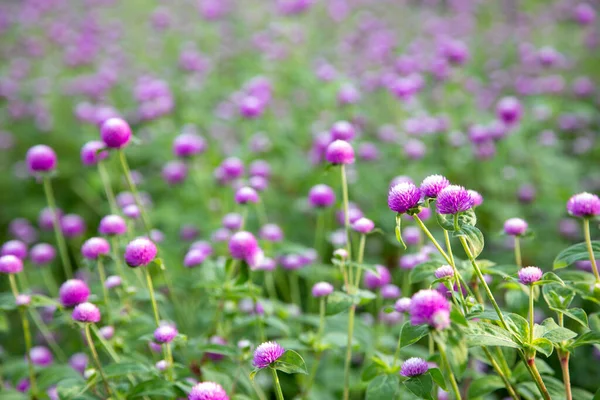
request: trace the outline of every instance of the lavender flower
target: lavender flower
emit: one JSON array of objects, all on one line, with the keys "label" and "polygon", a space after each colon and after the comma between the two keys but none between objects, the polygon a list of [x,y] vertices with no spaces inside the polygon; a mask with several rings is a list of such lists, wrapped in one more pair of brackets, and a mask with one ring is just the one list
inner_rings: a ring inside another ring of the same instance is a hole
[{"label": "lavender flower", "polygon": [[127,264],[131,267],[145,266],[154,260],[157,254],[157,249],[155,244],[147,238],[142,237],[132,240],[127,246],[125,250],[124,257]]},{"label": "lavender flower", "polygon": [[109,254],[110,250],[110,246],[108,242],[103,238],[98,237],[94,237],[89,239],[82,245],[81,252],[85,258],[95,260],[99,258],[100,256]]},{"label": "lavender flower", "polygon": [[413,208],[417,207],[421,198],[420,190],[413,184],[408,182],[404,182],[397,184],[390,189],[388,195],[388,206],[391,210],[401,214],[406,212]]},{"label": "lavender flower", "polygon": [[23,242],[19,240],[9,240],[2,245],[0,252],[0,256],[13,255],[17,257],[23,261],[27,256],[27,245]]},{"label": "lavender flower", "polygon": [[401,291],[399,287],[393,284],[388,284],[381,287],[380,292],[383,299],[396,299],[401,296]]},{"label": "lavender flower", "polygon": [[473,200],[473,207],[477,207],[481,205],[483,202],[483,197],[481,194],[474,190],[468,190],[469,195],[470,195]]},{"label": "lavender flower", "polygon": [[312,187],[309,193],[308,198],[310,206],[316,208],[321,208],[330,207],[334,203],[336,198],[334,192],[332,188],[323,184],[319,184]]},{"label": "lavender flower", "polygon": [[129,142],[131,138],[131,129],[127,123],[127,122],[120,118],[108,118],[102,125],[100,129],[100,134],[103,141],[108,148],[117,149],[125,147]]},{"label": "lavender flower", "polygon": [[409,312],[411,303],[411,299],[408,297],[403,297],[399,299],[395,303],[394,307],[397,312],[401,313],[405,313]]},{"label": "lavender flower", "polygon": [[169,343],[178,335],[178,331],[174,326],[168,325],[163,325],[159,327],[154,331],[154,337],[157,343]]},{"label": "lavender flower", "polygon": [[112,289],[121,286],[122,282],[122,280],[120,276],[114,275],[112,275],[107,277],[104,283],[105,287],[108,289]]},{"label": "lavender flower", "polygon": [[253,362],[253,366],[260,369],[268,367],[271,364],[279,359],[284,353],[285,349],[278,344],[279,343],[269,341],[261,344],[256,349],[254,353]]},{"label": "lavender flower", "polygon": [[102,235],[111,236],[119,236],[125,234],[127,231],[127,225],[125,221],[121,216],[117,215],[107,215],[102,218],[99,224],[98,232]]},{"label": "lavender flower", "polygon": [[0,273],[9,274],[15,274],[20,273],[23,269],[23,262],[17,257],[13,255],[6,255],[0,257]]},{"label": "lavender flower", "polygon": [[206,143],[203,137],[199,135],[192,133],[182,133],[176,137],[173,143],[173,152],[176,157],[183,158],[191,157],[200,154],[205,151],[206,147]]},{"label": "lavender flower", "polygon": [[262,226],[259,234],[261,239],[266,240],[272,242],[279,242],[283,240],[283,232],[279,226],[275,224],[267,224]]},{"label": "lavender flower", "polygon": [[332,127],[330,131],[331,135],[331,141],[340,140],[346,141],[348,142],[354,139],[356,132],[352,124],[346,121],[337,121]]},{"label": "lavender flower", "polygon": [[236,203],[240,204],[257,203],[259,199],[257,192],[253,188],[245,186],[237,190],[235,194],[235,199]]},{"label": "lavender flower", "polygon": [[313,297],[322,297],[330,295],[332,293],[334,289],[333,287],[330,283],[326,282],[318,282],[313,285],[312,289],[312,293]]},{"label": "lavender flower", "polygon": [[74,306],[87,301],[89,297],[90,293],[90,289],[84,281],[77,279],[70,279],[63,283],[60,288],[59,293],[59,297],[61,302],[63,306],[68,307]]},{"label": "lavender flower", "polygon": [[229,400],[228,396],[224,389],[218,384],[213,382],[203,382],[195,385],[190,392],[188,396],[188,400]]},{"label": "lavender flower", "polygon": [[81,374],[83,374],[87,366],[88,362],[88,356],[84,353],[76,353],[71,356],[69,360],[69,364],[70,366]]},{"label": "lavender flower", "polygon": [[362,234],[367,234],[371,232],[374,228],[375,225],[374,222],[369,219],[363,217],[355,221],[352,225],[352,229]]},{"label": "lavender flower", "polygon": [[441,265],[434,273],[436,279],[448,278],[452,278],[454,276],[454,272],[453,268],[449,265]]},{"label": "lavender flower", "polygon": [[96,165],[99,161],[103,160],[108,157],[108,151],[100,151],[105,148],[105,144],[100,141],[89,141],[82,147],[80,155],[82,163],[87,166]]},{"label": "lavender flower", "polygon": [[373,290],[381,287],[390,283],[391,281],[391,275],[389,271],[385,266],[381,265],[376,265],[377,273],[370,271],[366,271],[364,278],[364,284],[367,289]]},{"label": "lavender flower", "polygon": [[427,361],[417,357],[413,357],[408,359],[402,364],[400,374],[406,377],[412,377],[422,375],[428,371],[429,367]]},{"label": "lavender flower", "polygon": [[37,145],[32,147],[27,151],[26,158],[27,166],[31,172],[47,172],[51,171],[55,169],[57,164],[57,157],[53,149],[48,146],[44,145]]},{"label": "lavender flower", "polygon": [[100,321],[101,315],[99,309],[94,304],[87,302],[76,305],[72,313],[72,317],[75,321],[87,323],[96,323]]},{"label": "lavender flower", "polygon": [[528,226],[527,222],[522,219],[518,218],[509,218],[504,224],[504,231],[507,235],[516,236],[521,236],[527,232]]},{"label": "lavender flower", "polygon": [[184,263],[183,261],[184,266],[188,268],[192,268],[202,264],[204,262],[208,255],[207,253],[201,250],[197,249],[192,249],[187,252],[184,258]]},{"label": "lavender flower", "polygon": [[525,285],[530,285],[538,281],[542,278],[543,273],[541,269],[537,267],[533,266],[529,266],[527,267],[521,268],[518,272],[519,281]]},{"label": "lavender flower", "polygon": [[328,162],[335,165],[344,164],[350,164],[354,163],[355,159],[354,152],[352,145],[345,141],[341,140],[335,140],[328,146],[326,152],[325,157]]},{"label": "lavender flower", "polygon": [[236,259],[246,259],[255,254],[258,250],[258,244],[254,236],[249,232],[241,231],[234,234],[229,241],[229,250],[232,257]]},{"label": "lavender flower", "polygon": [[569,214],[578,217],[584,218],[588,218],[600,215],[600,199],[597,195],[585,192],[571,196],[567,203],[567,210]]},{"label": "lavender flower", "polygon": [[173,160],[166,163],[163,167],[162,172],[162,176],[165,182],[170,185],[176,185],[182,183],[186,179],[188,171],[187,165],[183,161],[177,160]]},{"label": "lavender flower", "polygon": [[421,184],[420,189],[423,196],[427,197],[436,198],[439,192],[451,184],[448,179],[441,175],[431,175],[426,177]]},{"label": "lavender flower", "polygon": [[450,304],[446,298],[437,291],[428,289],[429,290],[421,290],[412,297],[409,311],[412,325],[427,324],[437,329],[446,329],[449,325]]},{"label": "lavender flower", "polygon": [[441,191],[438,195],[436,205],[437,211],[441,214],[455,214],[466,211],[473,207],[474,201],[468,192],[463,186],[451,185]]}]

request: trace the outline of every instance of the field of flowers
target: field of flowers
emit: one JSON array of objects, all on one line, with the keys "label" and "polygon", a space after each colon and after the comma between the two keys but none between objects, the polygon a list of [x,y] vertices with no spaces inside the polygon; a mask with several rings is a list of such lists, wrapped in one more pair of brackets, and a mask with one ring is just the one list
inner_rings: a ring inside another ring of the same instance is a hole
[{"label": "field of flowers", "polygon": [[600,400],[600,230],[600,112],[600,41],[597,0],[172,0],[6,0],[0,5],[0,400],[35,399],[343,400],[448,399]]}]

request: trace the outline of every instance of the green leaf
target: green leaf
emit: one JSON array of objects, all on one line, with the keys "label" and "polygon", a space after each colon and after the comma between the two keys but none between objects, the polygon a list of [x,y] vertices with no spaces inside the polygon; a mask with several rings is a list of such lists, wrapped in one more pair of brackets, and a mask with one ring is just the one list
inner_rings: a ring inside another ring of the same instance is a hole
[{"label": "green leaf", "polygon": [[438,368],[430,368],[428,372],[431,376],[436,384],[444,390],[448,390],[446,388],[446,383],[443,375],[440,369]]},{"label": "green leaf", "polygon": [[482,397],[502,388],[504,388],[504,384],[502,380],[499,376],[493,375],[484,375],[484,376],[474,379],[469,387],[468,394],[467,398],[475,398]]},{"label": "green leaf", "polygon": [[579,336],[571,343],[570,347],[574,349],[574,348],[579,347],[584,345],[595,344],[600,344],[600,332],[596,331],[590,331],[585,332]]},{"label": "green leaf", "polygon": [[545,285],[542,289],[542,293],[545,300],[549,307],[554,310],[561,310],[559,311],[566,310],[568,308],[575,296],[575,292],[567,287],[556,284]]},{"label": "green leaf", "polygon": [[251,381],[254,381],[255,377],[258,372],[260,372],[260,369],[255,368],[255,369],[250,372],[249,377]]},{"label": "green leaf", "polygon": [[0,312],[0,333],[3,332],[8,332],[10,328],[10,324],[5,312]]},{"label": "green leaf", "polygon": [[546,357],[550,357],[554,349],[554,346],[551,341],[545,338],[538,338],[533,341],[533,342],[532,346],[539,352],[540,352],[546,356]]},{"label": "green leaf", "polygon": [[564,310],[562,311],[565,316],[567,316],[580,324],[586,328],[588,328],[588,319],[587,315],[583,309],[579,308],[569,308],[571,309]]},{"label": "green leaf", "polygon": [[433,279],[435,270],[445,263],[440,261],[436,261],[432,260],[420,264],[416,266],[410,271],[409,276],[410,283],[413,284],[421,282],[427,280]]},{"label": "green leaf", "polygon": [[367,388],[366,393],[366,400],[374,400],[393,399],[397,397],[399,390],[399,377],[395,374],[393,375],[382,375],[378,376],[370,382]]},{"label": "green leaf", "polygon": [[353,305],[353,297],[345,293],[338,291],[336,291],[327,297],[326,315],[330,316],[338,314],[347,310]]},{"label": "green leaf", "polygon": [[151,398],[160,397],[174,398],[176,396],[176,392],[171,385],[171,383],[161,378],[153,379],[141,382],[131,389],[127,396],[128,399],[133,398],[137,398],[146,396]]},{"label": "green leaf", "polygon": [[[469,210],[458,215],[458,224],[460,229],[465,225],[475,226],[477,222],[477,218],[475,213],[473,209],[469,209]],[[448,231],[455,231],[454,222],[454,216],[449,214],[442,214],[436,213],[436,219],[439,225],[444,229]]]},{"label": "green leaf", "polygon": [[379,276],[379,275],[376,264],[369,264],[361,263],[361,264],[355,262],[351,262],[346,264],[352,267],[372,272]]},{"label": "green leaf", "polygon": [[508,313],[505,318],[508,325],[508,327],[511,331],[518,339],[522,343],[526,343],[529,339],[529,324],[527,320],[519,315],[514,313]]},{"label": "green leaf", "polygon": [[3,400],[27,400],[31,398],[22,393],[15,390],[5,390],[7,389],[0,391]]},{"label": "green leaf", "polygon": [[397,214],[396,218],[396,222],[395,233],[397,241],[402,245],[405,250],[408,248],[402,238],[401,231],[401,214]]},{"label": "green leaf", "polygon": [[[589,254],[587,250],[586,243],[582,242],[571,246],[559,253],[555,259],[553,265],[553,269],[557,269],[564,268],[572,264],[577,261],[585,260],[589,259]],[[600,259],[600,241],[592,241],[592,248],[596,259]]]},{"label": "green leaf", "polygon": [[598,390],[595,394],[592,400],[600,400],[600,389],[598,389]]},{"label": "green leaf", "polygon": [[370,291],[361,289],[358,289],[352,296],[354,299],[354,304],[363,306],[369,303],[373,300],[377,298],[376,294]]},{"label": "green leaf", "polygon": [[237,348],[232,346],[216,344],[210,343],[199,346],[199,350],[205,353],[209,353],[218,354],[230,357],[236,357],[238,354]]},{"label": "green leaf", "polygon": [[305,363],[301,355],[296,352],[292,350],[286,350],[284,354],[273,364],[273,368],[288,374],[294,374],[298,373],[303,374],[308,374]]},{"label": "green leaf", "polygon": [[374,362],[365,368],[361,376],[361,381],[366,382],[373,380],[374,378],[382,373],[383,369],[379,364]]},{"label": "green leaf", "polygon": [[152,367],[138,362],[124,362],[122,363],[112,364],[104,367],[104,371],[105,375],[109,378],[125,376],[131,374],[139,374],[148,373],[152,371]]},{"label": "green leaf", "polygon": [[412,377],[405,381],[404,380],[404,384],[408,390],[420,398],[429,400],[433,399],[431,392],[433,387],[433,382],[432,378],[430,374],[424,374],[418,376]]},{"label": "green leaf", "polygon": [[470,250],[470,251],[475,259],[482,251],[484,247],[484,238],[482,232],[477,228],[473,226],[464,224],[459,231],[455,231],[453,235],[455,237],[465,237]]},{"label": "green leaf", "polygon": [[455,307],[453,307],[451,311],[450,316],[451,321],[459,325],[468,326],[468,322],[467,320],[461,312]]},{"label": "green leaf", "polygon": [[480,346],[499,346],[517,348],[521,347],[518,343],[514,341],[511,335],[505,330],[497,326],[487,322],[480,321],[467,328],[465,332],[467,340],[467,344],[469,347]]},{"label": "green leaf", "polygon": [[427,324],[417,325],[411,325],[409,320],[402,325],[401,330],[400,337],[401,347],[405,347],[414,343],[418,341],[429,333],[429,327]]},{"label": "green leaf", "polygon": [[535,282],[533,286],[537,286],[551,284],[557,283],[563,286],[565,285],[564,281],[554,273],[552,272],[546,272],[543,276],[541,280]]},{"label": "green leaf", "polygon": [[8,311],[13,310],[16,308],[15,298],[12,294],[7,292],[8,293],[0,293],[0,310]]},{"label": "green leaf", "polygon": [[541,323],[545,330],[540,337],[547,339],[553,343],[559,343],[563,341],[568,340],[577,336],[577,333],[570,330],[566,328],[559,326],[552,318],[548,318]]}]

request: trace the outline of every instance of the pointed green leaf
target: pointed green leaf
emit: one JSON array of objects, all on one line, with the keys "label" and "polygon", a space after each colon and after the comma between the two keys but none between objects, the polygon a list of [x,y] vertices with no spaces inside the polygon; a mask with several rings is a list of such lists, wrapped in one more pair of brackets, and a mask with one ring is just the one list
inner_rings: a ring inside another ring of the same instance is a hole
[{"label": "pointed green leaf", "polygon": [[273,364],[273,368],[288,374],[294,374],[298,373],[303,374],[308,374],[305,363],[301,355],[293,350],[286,350],[284,354],[276,361]]},{"label": "pointed green leaf", "polygon": [[405,347],[418,341],[429,333],[429,326],[425,324],[419,325],[411,325],[409,320],[402,325],[400,334],[401,338],[401,347]]},{"label": "pointed green leaf", "polygon": [[446,383],[443,375],[440,369],[438,368],[430,368],[428,372],[431,376],[436,384],[444,390],[448,390],[446,388]]},{"label": "pointed green leaf", "polygon": [[502,380],[499,376],[493,375],[484,375],[484,376],[474,379],[469,387],[468,392],[468,398],[477,398],[482,397],[502,388],[504,388],[504,384]]},{"label": "pointed green leaf", "polygon": [[467,344],[469,347],[480,346],[499,346],[516,348],[520,348],[520,346],[507,331],[497,326],[487,322],[481,321],[471,325],[465,332],[467,340]]},{"label": "pointed green leaf", "polygon": [[[587,246],[585,242],[583,242],[571,246],[559,253],[555,259],[553,265],[553,269],[557,269],[564,268],[572,264],[577,261],[585,260],[589,259],[589,254],[587,250]],[[592,241],[592,248],[596,259],[600,259],[600,241]]]},{"label": "pointed green leaf", "polygon": [[433,382],[432,378],[430,374],[424,374],[418,376],[412,377],[405,381],[404,380],[404,384],[408,390],[417,396],[422,399],[430,400],[433,399],[431,392],[433,387]]},{"label": "pointed green leaf", "polygon": [[338,314],[347,310],[353,305],[353,297],[345,293],[338,291],[336,291],[327,297],[326,314],[328,316],[330,316]]},{"label": "pointed green leaf", "polygon": [[374,400],[393,399],[398,396],[399,388],[399,379],[398,375],[394,374],[395,375],[382,375],[378,376],[370,382],[367,388],[366,393],[366,400]]},{"label": "pointed green leaf", "polygon": [[472,254],[475,258],[481,253],[484,247],[484,238],[482,232],[477,228],[473,226],[464,224],[459,231],[455,231],[453,235],[455,237],[465,237],[466,241]]}]

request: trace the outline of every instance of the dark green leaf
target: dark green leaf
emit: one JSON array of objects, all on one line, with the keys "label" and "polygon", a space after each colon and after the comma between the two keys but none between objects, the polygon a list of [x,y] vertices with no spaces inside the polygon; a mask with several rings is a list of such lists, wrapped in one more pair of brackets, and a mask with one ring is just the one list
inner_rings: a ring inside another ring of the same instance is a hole
[{"label": "dark green leaf", "polygon": [[484,375],[484,376],[474,379],[469,387],[468,394],[467,398],[475,398],[482,397],[491,393],[499,389],[504,388],[504,384],[502,380],[499,376],[493,375]]},{"label": "dark green leaf", "polygon": [[129,374],[140,374],[147,373],[152,371],[152,367],[138,362],[122,362],[124,363],[112,364],[104,367],[104,371],[105,375],[109,378],[125,376]]},{"label": "dark green leaf", "polygon": [[354,299],[354,303],[357,305],[361,305],[361,306],[365,305],[369,303],[373,300],[377,298],[376,294],[372,292],[367,290],[359,289],[352,295]]},{"label": "dark green leaf", "polygon": [[402,325],[400,336],[401,336],[401,347],[405,347],[418,341],[429,333],[429,326],[425,324],[419,325],[411,325],[409,320]]},{"label": "dark green leaf", "polygon": [[[553,269],[557,269],[564,268],[572,264],[577,261],[585,260],[589,259],[589,254],[587,250],[586,243],[582,242],[571,246],[559,253],[555,259],[553,265]],[[594,254],[596,259],[600,259],[600,241],[592,241],[592,246]]]},{"label": "dark green leaf", "polygon": [[549,307],[555,311],[560,310],[564,310],[568,308],[575,296],[575,292],[567,287],[556,284],[545,285],[542,289],[542,293],[545,300]]},{"label": "dark green leaf", "polygon": [[553,351],[554,347],[551,341],[545,338],[538,338],[533,341],[533,346],[537,351],[543,353],[546,357],[550,357]]},{"label": "dark green leaf", "polygon": [[237,348],[232,346],[209,343],[208,344],[204,344],[199,347],[199,350],[205,353],[210,353],[224,355],[230,357],[236,357],[238,354]]},{"label": "dark green leaf", "polygon": [[426,399],[429,400],[433,399],[431,392],[433,387],[433,382],[432,378],[430,374],[425,374],[410,378],[404,382],[405,387],[414,394],[422,399]]},{"label": "dark green leaf", "polygon": [[428,371],[435,383],[444,390],[448,390],[446,388],[446,383],[443,375],[440,369],[438,368],[430,368],[429,371]]},{"label": "dark green leaf", "polygon": [[284,354],[273,364],[273,368],[288,374],[294,374],[298,373],[303,374],[308,374],[305,363],[301,355],[293,350],[286,350]]},{"label": "dark green leaf", "polygon": [[480,254],[484,247],[484,238],[482,232],[477,228],[473,226],[464,224],[459,231],[455,231],[453,235],[455,237],[465,237],[471,253],[475,258]]},{"label": "dark green leaf", "polygon": [[457,308],[453,307],[451,311],[450,316],[451,321],[457,324],[465,326],[468,326],[468,322],[466,318],[464,316]]},{"label": "dark green leaf", "polygon": [[399,390],[399,377],[395,374],[393,375],[382,375],[378,376],[370,382],[367,388],[366,393],[366,400],[374,400],[393,399],[397,397]]},{"label": "dark green leaf", "polygon": [[[477,222],[476,214],[473,209],[469,209],[469,210],[458,215],[458,223],[460,229],[465,225],[475,226]],[[436,219],[439,225],[444,229],[450,231],[455,231],[454,222],[454,215],[436,213]]]},{"label": "dark green leaf", "polygon": [[564,286],[564,281],[554,273],[552,272],[548,272],[543,275],[542,279],[533,284],[537,286],[557,283]]},{"label": "dark green leaf", "polygon": [[353,302],[353,298],[349,295],[340,291],[336,291],[329,295],[327,299],[326,315],[330,316],[338,314],[347,310],[352,306]]},{"label": "dark green leaf", "polygon": [[600,344],[600,332],[596,331],[590,331],[585,332],[576,338],[573,342],[570,347],[574,349],[574,348],[585,345],[594,344]]},{"label": "dark green leaf", "polygon": [[435,261],[431,260],[420,264],[416,266],[410,271],[409,275],[409,279],[412,284],[421,282],[426,280],[430,280],[434,278],[434,271],[438,268],[445,263],[439,261]]},{"label": "dark green leaf", "polygon": [[545,330],[540,337],[547,339],[553,343],[559,343],[563,341],[568,340],[577,336],[578,334],[566,328],[559,326],[552,318],[548,318],[541,323]]},{"label": "dark green leaf", "polygon": [[176,396],[176,393],[170,382],[167,381],[161,378],[155,378],[155,379],[144,381],[139,383],[129,391],[127,398],[137,398],[146,396],[151,398],[162,397],[172,398]]},{"label": "dark green leaf", "polygon": [[361,376],[361,380],[365,382],[371,381],[372,380],[377,376],[381,374],[383,370],[381,366],[377,363],[373,363],[371,364],[365,368]]},{"label": "dark green leaf", "polygon": [[467,339],[467,344],[469,347],[480,346],[500,346],[516,348],[520,348],[520,346],[507,331],[497,326],[487,322],[480,321],[467,328],[465,332]]},{"label": "dark green leaf", "polygon": [[563,312],[565,316],[567,316],[580,324],[586,328],[588,328],[588,319],[587,315],[583,309],[579,308],[571,308],[569,309],[561,311]]}]

